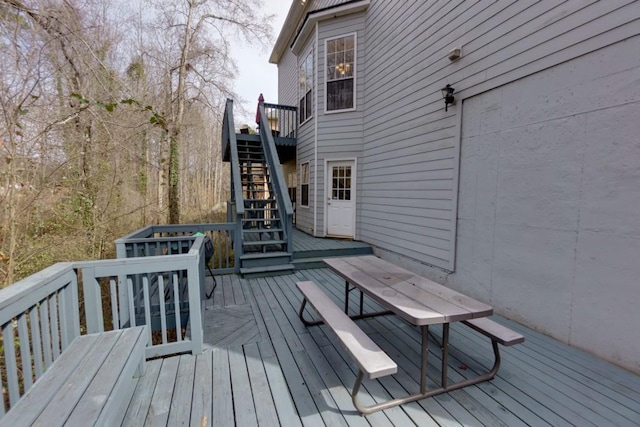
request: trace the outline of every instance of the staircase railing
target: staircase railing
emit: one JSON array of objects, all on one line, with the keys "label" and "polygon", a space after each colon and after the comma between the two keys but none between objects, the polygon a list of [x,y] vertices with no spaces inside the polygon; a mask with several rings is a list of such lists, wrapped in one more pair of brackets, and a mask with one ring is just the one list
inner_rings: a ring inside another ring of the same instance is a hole
[{"label": "staircase railing", "polygon": [[240,258],[243,252],[242,237],[242,219],[244,215],[244,205],[242,193],[242,183],[238,153],[237,143],[233,115],[233,100],[227,99],[223,120],[222,137],[223,151],[228,144],[231,156],[231,205],[228,209],[228,220],[237,224],[234,240],[235,266],[240,266]]},{"label": "staircase railing", "polygon": [[265,157],[271,169],[271,173],[272,181],[278,206],[279,215],[281,219],[284,233],[283,240],[286,240],[287,251],[291,252],[293,249],[293,235],[292,231],[293,215],[293,208],[288,194],[288,190],[286,182],[284,178],[275,143],[265,110],[264,104],[259,104],[260,122],[260,135],[262,140]]}]

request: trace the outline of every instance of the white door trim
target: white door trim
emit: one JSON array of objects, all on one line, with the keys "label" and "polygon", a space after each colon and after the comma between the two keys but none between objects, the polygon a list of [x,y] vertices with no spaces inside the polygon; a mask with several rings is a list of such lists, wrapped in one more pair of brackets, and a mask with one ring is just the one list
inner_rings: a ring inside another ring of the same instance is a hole
[{"label": "white door trim", "polygon": [[357,200],[357,182],[358,178],[357,157],[352,157],[348,158],[338,158],[324,159],[324,173],[325,177],[324,182],[324,203],[323,201],[324,218],[323,237],[331,236],[328,232],[328,203],[331,186],[331,176],[329,172],[330,163],[339,162],[352,162],[353,166],[351,181],[351,195],[353,203],[352,226],[353,232],[351,236],[335,236],[338,237],[350,237],[354,239],[356,238],[356,222]]}]

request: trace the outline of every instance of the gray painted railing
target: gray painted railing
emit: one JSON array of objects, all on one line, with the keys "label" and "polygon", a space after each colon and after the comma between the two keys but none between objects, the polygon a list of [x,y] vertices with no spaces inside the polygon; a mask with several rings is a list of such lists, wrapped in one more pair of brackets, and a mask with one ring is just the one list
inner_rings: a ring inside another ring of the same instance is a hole
[{"label": "gray painted railing", "polygon": [[145,227],[135,231],[115,241],[116,249],[116,257],[121,258],[126,258],[146,256],[154,256],[186,253],[190,248],[193,241],[192,236],[196,233],[202,233],[210,238],[214,248],[214,254],[209,267],[214,274],[226,274],[238,272],[238,264],[235,260],[233,239],[236,231],[236,223],[224,223],[179,224],[173,225],[154,225]]},{"label": "gray painted railing", "polygon": [[[0,290],[0,326],[2,330],[5,385],[9,399],[9,407],[13,406],[19,399],[79,335],[151,323],[151,315],[154,303],[159,304],[161,332],[156,338],[150,332],[146,358],[189,352],[196,354],[202,353],[203,339],[200,288],[201,290],[203,237],[193,237],[191,248],[185,254],[56,264],[14,284]],[[187,308],[190,333],[187,337],[182,330],[187,321],[179,316]],[[142,277],[140,295],[135,295],[134,283],[135,277]],[[169,324],[176,325],[175,337],[168,337]],[[0,407],[0,416],[8,411],[3,401]],[[138,306],[133,305],[136,298],[143,302]],[[142,322],[138,321],[136,311],[140,311]],[[156,293],[152,292],[152,281],[155,282]]]},{"label": "gray painted railing", "polygon": [[242,184],[237,144],[233,115],[233,100],[227,99],[223,121],[222,139],[223,149],[222,153],[224,154],[227,146],[229,147],[231,158],[231,199],[229,203],[233,207],[228,210],[228,221],[233,222],[238,225],[236,226],[234,241],[238,243],[235,246],[235,265],[238,270],[240,266],[240,259],[243,250],[242,243],[242,219],[244,215],[244,204],[242,192]]},{"label": "gray painted railing", "polygon": [[293,208],[288,193],[287,183],[285,181],[277,152],[275,142],[271,131],[270,131],[263,104],[258,105],[261,120],[260,127],[260,133],[263,144],[264,153],[272,169],[271,173],[275,194],[277,201],[279,214],[283,224],[284,236],[283,240],[287,242],[287,250],[293,252],[293,234],[292,230],[293,218]]},{"label": "gray painted railing", "polygon": [[[293,106],[289,106],[277,104],[263,103],[265,115],[268,121],[268,128],[272,129],[272,134],[278,137],[296,139],[297,137],[297,108]],[[260,124],[261,128],[264,125]]]}]

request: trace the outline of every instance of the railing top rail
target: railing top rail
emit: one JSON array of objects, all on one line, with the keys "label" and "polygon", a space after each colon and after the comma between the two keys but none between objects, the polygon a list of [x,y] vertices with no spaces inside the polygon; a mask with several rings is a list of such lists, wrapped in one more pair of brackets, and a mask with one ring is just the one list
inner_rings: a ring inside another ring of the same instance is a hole
[{"label": "railing top rail", "polygon": [[134,231],[120,238],[115,241],[117,243],[122,240],[134,238],[143,238],[150,235],[153,235],[154,231],[154,225],[150,225]]},{"label": "railing top rail", "polygon": [[73,270],[74,263],[68,262],[63,262],[52,265],[28,277],[10,285],[0,290],[0,312],[14,308],[12,315],[14,315],[23,310],[36,303],[42,299],[40,290],[46,289],[47,293],[52,283],[59,281],[63,286],[67,280],[66,275]]},{"label": "railing top rail", "polygon": [[277,104],[269,103],[263,103],[264,107],[267,108],[271,108],[284,110],[295,111],[297,110],[297,107],[293,106]]},{"label": "railing top rail", "polygon": [[235,230],[236,223],[200,223],[198,224],[179,224],[157,225],[149,226],[135,231],[115,241],[116,244],[121,243],[136,243],[160,241],[183,240],[188,237],[192,237],[187,235],[170,237],[171,236],[161,237],[153,237],[155,233],[176,232],[189,232],[193,233],[201,231]]}]

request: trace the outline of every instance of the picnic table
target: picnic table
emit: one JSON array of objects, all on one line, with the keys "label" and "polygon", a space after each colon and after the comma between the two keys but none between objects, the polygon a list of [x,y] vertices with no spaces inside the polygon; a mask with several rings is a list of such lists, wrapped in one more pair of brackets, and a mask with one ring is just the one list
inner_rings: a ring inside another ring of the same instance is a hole
[{"label": "picnic table", "polygon": [[[352,392],[353,403],[359,411],[365,414],[444,393],[491,379],[496,375],[501,361],[497,344],[512,345],[523,341],[524,337],[486,318],[494,313],[492,307],[372,255],[364,256],[324,259],[324,264],[345,280],[345,302],[344,311],[346,320],[338,326],[339,333],[349,332],[347,342],[342,342],[353,355],[353,343],[349,341],[354,330],[350,330],[346,321],[381,315],[394,314],[421,329],[422,342],[421,349],[421,375],[419,392],[368,407],[364,407],[358,403],[356,397],[363,379],[367,357],[374,358],[374,352],[369,342],[359,357],[361,369]],[[447,380],[449,345],[449,327],[451,322],[461,322],[492,339],[495,362],[493,368],[485,374],[451,384]],[[441,383],[439,388],[427,389],[427,365],[429,325],[442,325],[442,337],[439,343],[442,350]],[[331,323],[327,316],[323,316],[324,307],[328,304],[311,301],[317,298],[310,294],[306,294],[300,312],[300,317],[307,326],[322,323]],[[349,293],[354,290],[360,290],[360,306],[357,314],[349,314]],[[363,299],[365,295],[381,305],[385,310],[372,313],[363,313]],[[304,309],[307,299],[324,320],[312,322],[304,319]],[[378,349],[377,358],[385,353]]]}]

